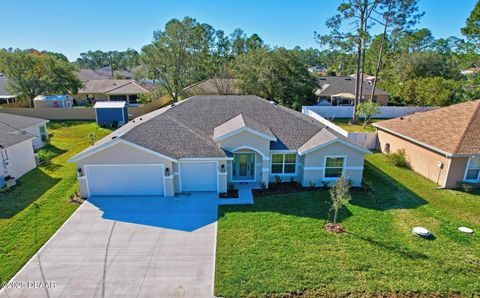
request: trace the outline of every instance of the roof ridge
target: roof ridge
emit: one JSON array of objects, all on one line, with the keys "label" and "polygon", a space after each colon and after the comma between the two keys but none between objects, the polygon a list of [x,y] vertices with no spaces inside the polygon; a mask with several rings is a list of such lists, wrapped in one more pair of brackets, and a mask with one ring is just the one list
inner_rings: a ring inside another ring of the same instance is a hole
[{"label": "roof ridge", "polygon": [[[468,132],[471,125],[474,120],[476,115],[480,112],[480,100],[477,101],[477,106],[472,114],[470,119],[465,129],[462,133],[462,135],[453,152],[451,153],[457,153],[460,147]],[[475,102],[474,100],[473,102]]]},{"label": "roof ridge", "polygon": [[[107,93],[115,90],[125,86],[132,83],[133,82],[129,80],[128,79],[126,83],[119,86],[117,86],[114,88],[106,90],[105,93]],[[113,80],[116,81],[120,81],[118,80]],[[114,83],[115,85],[115,82]]]}]

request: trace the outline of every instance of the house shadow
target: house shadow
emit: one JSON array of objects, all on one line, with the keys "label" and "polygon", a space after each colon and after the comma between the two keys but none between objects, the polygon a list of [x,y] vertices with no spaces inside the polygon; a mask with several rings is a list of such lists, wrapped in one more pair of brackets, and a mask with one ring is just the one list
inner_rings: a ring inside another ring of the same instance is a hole
[{"label": "house shadow", "polygon": [[96,197],[89,198],[88,201],[103,212],[102,218],[110,220],[155,227],[191,232],[213,223],[217,221],[217,208],[218,200],[217,196],[211,193],[207,194],[183,195],[171,198],[155,196],[140,196],[130,197],[126,196]]},{"label": "house shadow", "polygon": [[406,187],[396,179],[366,160],[363,180],[368,190],[367,192],[353,197],[351,204],[362,207],[382,211],[394,209],[412,209],[417,208],[428,203],[428,202]]},{"label": "house shadow", "polygon": [[[351,232],[346,233],[355,238],[369,243],[374,246],[399,255],[401,257],[412,260],[425,259],[429,257],[422,253],[409,250],[400,246],[400,245],[386,243],[381,241],[375,240],[369,237],[365,237]],[[433,240],[434,239],[428,239]]]},{"label": "house shadow", "polygon": [[60,182],[61,179],[57,178],[53,178],[37,167],[19,179],[16,186],[10,191],[4,194],[0,194],[0,219],[7,219],[12,217],[30,205],[34,202],[55,185]]}]

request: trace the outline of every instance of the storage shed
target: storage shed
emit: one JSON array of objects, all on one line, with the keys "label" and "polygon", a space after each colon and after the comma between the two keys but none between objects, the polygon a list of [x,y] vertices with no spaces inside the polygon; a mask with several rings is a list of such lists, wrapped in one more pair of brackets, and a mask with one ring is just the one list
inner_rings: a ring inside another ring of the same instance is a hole
[{"label": "storage shed", "polygon": [[107,126],[118,127],[122,126],[128,122],[128,110],[127,105],[125,101],[101,101],[103,102],[97,102],[94,107],[96,115],[96,121],[99,126]]}]

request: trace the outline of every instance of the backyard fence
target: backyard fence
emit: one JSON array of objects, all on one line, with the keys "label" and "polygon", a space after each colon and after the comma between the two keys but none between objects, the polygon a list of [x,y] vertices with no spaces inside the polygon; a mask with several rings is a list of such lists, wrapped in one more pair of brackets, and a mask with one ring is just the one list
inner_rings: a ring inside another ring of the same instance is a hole
[{"label": "backyard fence", "polygon": [[[50,120],[96,120],[95,109],[91,107],[79,108],[26,108],[4,107],[0,107],[0,113],[5,113]],[[128,108],[128,113],[132,115],[135,118],[158,109],[170,103],[172,101],[167,97],[163,97],[142,106]]]},{"label": "backyard fence", "polygon": [[[327,119],[338,118],[348,118],[352,117],[353,113],[353,106],[302,106],[302,112],[311,111]],[[386,119],[399,117],[412,114],[419,112],[423,112],[428,110],[435,109],[435,107],[409,107],[387,106],[381,106],[380,108],[381,112],[379,114],[375,114],[372,118],[384,118]]]},{"label": "backyard fence", "polygon": [[357,144],[364,147],[368,149],[375,149],[377,146],[377,132],[348,132],[318,114],[311,109],[302,108],[303,113],[315,119],[326,126],[333,130],[350,139]]}]

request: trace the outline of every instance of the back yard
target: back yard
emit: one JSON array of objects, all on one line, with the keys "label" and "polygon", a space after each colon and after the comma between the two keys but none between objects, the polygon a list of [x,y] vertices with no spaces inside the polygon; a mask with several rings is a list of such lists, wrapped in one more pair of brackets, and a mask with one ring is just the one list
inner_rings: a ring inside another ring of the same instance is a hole
[{"label": "back yard", "polygon": [[5,195],[0,195],[0,283],[9,280],[34,254],[55,232],[76,209],[78,205],[69,202],[70,195],[74,194],[78,188],[74,164],[66,164],[67,159],[89,146],[88,134],[93,131],[98,139],[106,135],[110,131],[103,129],[97,129],[96,124],[91,122],[71,122],[55,122],[49,124],[49,132],[53,134],[45,150],[51,151],[56,155],[49,164],[43,165],[22,176],[17,185],[12,191]]},{"label": "back yard", "polygon": [[379,121],[386,120],[384,119],[371,119],[369,123],[364,128],[363,125],[363,118],[360,118],[358,124],[352,125],[348,125],[352,118],[336,118],[330,121],[332,122],[343,129],[349,132],[374,132],[377,130],[376,129],[372,124]]},{"label": "back yard", "polygon": [[[438,295],[456,294],[472,296],[480,294],[480,238],[478,234],[467,236],[458,232],[457,227],[466,225],[480,233],[480,195],[450,190],[436,190],[434,184],[409,170],[388,165],[383,155],[377,153],[366,158],[365,181],[372,192],[354,194],[354,200],[341,212],[341,221],[348,231],[344,234],[328,234],[323,227],[329,216],[329,193],[318,191],[257,198],[254,206],[224,206],[220,208],[218,231],[215,292],[217,296],[233,297],[244,296],[287,296],[291,294],[301,294],[312,297],[336,294],[345,294],[369,296],[373,294],[390,294],[409,295],[413,294]],[[417,225],[428,227],[435,236],[433,240],[425,240],[413,236],[410,229]]]}]

